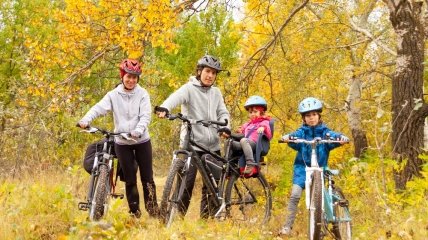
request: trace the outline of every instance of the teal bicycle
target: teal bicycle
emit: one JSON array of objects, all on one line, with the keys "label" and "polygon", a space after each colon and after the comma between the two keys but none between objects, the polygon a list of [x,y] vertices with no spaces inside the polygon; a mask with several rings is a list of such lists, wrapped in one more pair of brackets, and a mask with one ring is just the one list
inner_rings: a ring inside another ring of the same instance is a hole
[{"label": "teal bicycle", "polygon": [[[306,144],[310,145],[312,150],[311,155],[311,166],[306,166],[306,180],[305,184],[306,206],[309,211],[309,221],[308,232],[310,240],[317,240],[322,239],[328,233],[338,240],[350,240],[352,237],[352,221],[349,209],[349,202],[345,197],[341,189],[334,185],[333,177],[339,174],[339,170],[333,170],[326,167],[319,167],[317,158],[316,149],[317,145],[321,144],[336,143],[343,143],[345,142],[334,140],[325,140],[320,138],[316,138],[312,140],[298,139],[280,140],[279,143],[289,142]],[[328,228],[331,223],[332,228]]]}]

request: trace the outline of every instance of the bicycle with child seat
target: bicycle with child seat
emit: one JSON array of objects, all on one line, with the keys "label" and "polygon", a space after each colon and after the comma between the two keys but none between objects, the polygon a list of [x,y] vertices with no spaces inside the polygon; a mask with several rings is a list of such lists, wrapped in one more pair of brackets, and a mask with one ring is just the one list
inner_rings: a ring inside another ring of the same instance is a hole
[{"label": "bicycle with child seat", "polygon": [[[305,170],[306,172],[305,190],[306,198],[306,206],[309,211],[309,222],[308,231],[310,240],[315,240],[322,239],[328,232],[334,239],[343,240],[350,240],[352,236],[351,222],[352,221],[349,209],[349,202],[345,197],[341,189],[334,185],[333,177],[338,175],[340,171],[330,169],[327,167],[321,168],[318,164],[316,149],[317,145],[321,144],[336,143],[344,143],[341,141],[326,139],[316,138],[312,140],[299,139],[295,138],[294,139],[282,140],[278,141],[281,143],[289,142],[307,144],[311,146],[311,166],[306,166]],[[332,229],[328,228],[329,224],[332,224]]]},{"label": "bicycle with child seat", "polygon": [[[203,182],[207,188],[208,194],[208,201],[213,210],[209,212],[210,216],[222,220],[226,218],[236,221],[248,222],[256,226],[266,224],[271,216],[272,198],[269,186],[263,174],[259,171],[256,176],[243,176],[240,172],[238,161],[241,155],[232,152],[232,140],[241,137],[233,134],[225,142],[225,150],[224,157],[210,151],[199,144],[192,139],[192,125],[199,124],[208,128],[211,127],[218,128],[227,125],[227,121],[223,122],[189,119],[181,114],[170,114],[166,116],[170,120],[180,119],[185,125],[187,130],[185,146],[187,150],[175,150],[173,153],[172,164],[165,184],[160,207],[161,215],[166,226],[170,227],[176,217],[180,212],[179,204],[186,188],[186,179],[190,164],[195,164],[202,177]],[[207,154],[199,157],[194,148],[197,147]]]},{"label": "bicycle with child seat", "polygon": [[116,180],[114,180],[115,167],[114,160],[117,159],[114,153],[114,137],[119,136],[127,140],[136,141],[130,137],[129,133],[115,133],[96,127],[88,127],[82,131],[89,133],[101,133],[106,140],[103,144],[102,152],[96,152],[90,178],[89,186],[85,202],[79,202],[78,205],[79,210],[88,211],[89,213],[89,219],[92,221],[97,221],[107,214],[110,197],[123,199],[124,195],[115,193],[115,188],[117,180],[117,174],[116,176]]}]

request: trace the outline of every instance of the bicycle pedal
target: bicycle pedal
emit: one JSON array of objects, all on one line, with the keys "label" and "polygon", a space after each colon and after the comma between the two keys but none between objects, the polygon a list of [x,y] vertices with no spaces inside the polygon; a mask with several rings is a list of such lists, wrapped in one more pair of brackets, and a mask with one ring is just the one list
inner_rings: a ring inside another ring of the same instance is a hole
[{"label": "bicycle pedal", "polygon": [[86,202],[79,202],[78,205],[78,209],[83,211],[87,211],[89,208],[89,204]]},{"label": "bicycle pedal", "polygon": [[123,199],[124,198],[124,194],[118,194],[114,193],[116,194],[111,194],[112,198],[118,198]]}]

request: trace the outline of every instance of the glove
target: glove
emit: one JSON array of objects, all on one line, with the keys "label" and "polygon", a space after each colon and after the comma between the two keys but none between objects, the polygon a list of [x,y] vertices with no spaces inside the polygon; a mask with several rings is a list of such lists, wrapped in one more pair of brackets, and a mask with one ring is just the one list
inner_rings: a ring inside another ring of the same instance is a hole
[{"label": "glove", "polygon": [[132,130],[130,133],[132,137],[137,138],[141,137],[142,133],[140,130]]},{"label": "glove", "polygon": [[224,133],[228,135],[231,135],[231,130],[227,127],[223,127],[217,130],[218,133]]},{"label": "glove", "polygon": [[340,135],[342,136],[338,139],[341,141],[344,142],[348,142],[351,140],[349,138],[343,135]]}]

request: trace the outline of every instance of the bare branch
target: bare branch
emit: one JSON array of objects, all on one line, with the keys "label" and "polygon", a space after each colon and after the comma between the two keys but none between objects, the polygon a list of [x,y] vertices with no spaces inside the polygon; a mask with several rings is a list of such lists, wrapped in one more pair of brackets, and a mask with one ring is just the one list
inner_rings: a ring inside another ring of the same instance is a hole
[{"label": "bare branch", "polygon": [[363,34],[374,42],[380,47],[386,51],[387,52],[394,56],[397,56],[397,53],[381,42],[370,33],[369,31],[358,26],[351,20],[350,22],[354,30]]},{"label": "bare branch", "polygon": [[[248,60],[242,69],[239,76],[240,81],[239,82],[251,79],[254,74],[257,70],[259,66],[263,64],[262,62],[265,61],[267,56],[270,49],[276,42],[285,28],[291,20],[299,11],[305,7],[305,6],[309,1],[310,0],[305,0],[304,2],[292,11],[290,15],[285,21],[270,41],[265,45],[257,50],[254,54],[250,56]],[[244,71],[248,72],[244,76]]]},{"label": "bare branch", "polygon": [[97,53],[82,67],[78,70],[69,75],[64,81],[59,84],[67,84],[72,82],[73,81],[84,72],[90,68],[98,59],[102,57],[108,52],[114,51],[119,49],[121,47],[117,46],[115,46],[111,48],[107,48]]}]

